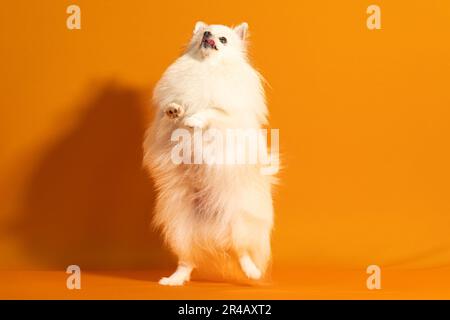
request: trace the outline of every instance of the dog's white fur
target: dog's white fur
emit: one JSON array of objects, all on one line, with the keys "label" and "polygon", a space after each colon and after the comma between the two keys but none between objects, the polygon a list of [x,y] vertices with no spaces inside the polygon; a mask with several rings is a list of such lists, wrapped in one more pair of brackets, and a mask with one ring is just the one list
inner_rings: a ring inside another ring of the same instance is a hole
[{"label": "dog's white fur", "polygon": [[[174,164],[171,159],[171,150],[174,144],[169,137],[176,128],[215,128],[222,131],[228,128],[258,128],[267,123],[267,109],[260,75],[249,64],[246,52],[247,23],[243,23],[235,28],[198,22],[195,26],[193,36],[184,54],[167,69],[154,89],[154,105],[158,108],[154,121],[147,134],[144,144],[144,164],[150,169],[158,192],[154,225],[161,229],[167,243],[178,259],[179,263],[176,273],[159,281],[163,285],[181,285],[190,279],[191,272],[195,267],[229,266],[223,263],[224,259],[234,260],[249,279],[260,279],[266,270],[270,259],[270,241],[273,222],[273,211],[271,189],[273,177],[262,175],[259,164],[238,165]],[[208,30],[218,49],[203,46],[202,37]],[[221,36],[227,38],[226,45],[220,41]]]}]

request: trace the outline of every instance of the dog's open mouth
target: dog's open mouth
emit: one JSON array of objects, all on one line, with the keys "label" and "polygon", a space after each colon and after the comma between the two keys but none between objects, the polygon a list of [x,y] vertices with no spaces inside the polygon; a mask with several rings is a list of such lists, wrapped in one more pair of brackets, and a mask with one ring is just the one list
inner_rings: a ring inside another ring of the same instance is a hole
[{"label": "dog's open mouth", "polygon": [[213,49],[218,50],[214,40],[209,38],[210,39],[203,39],[202,41],[202,45],[204,48],[208,48],[208,47]]}]

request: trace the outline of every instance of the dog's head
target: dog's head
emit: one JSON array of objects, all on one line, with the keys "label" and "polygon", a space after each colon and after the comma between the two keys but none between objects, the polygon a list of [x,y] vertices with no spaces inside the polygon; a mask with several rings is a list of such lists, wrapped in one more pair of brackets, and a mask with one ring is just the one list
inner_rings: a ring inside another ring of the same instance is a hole
[{"label": "dog's head", "polygon": [[208,25],[200,21],[196,23],[193,31],[193,35],[189,47],[189,51],[198,54],[201,58],[214,57],[218,58],[221,57],[228,57],[245,55],[245,50],[246,46],[245,43],[248,27],[247,23],[242,23],[236,27],[232,28],[222,25]]}]

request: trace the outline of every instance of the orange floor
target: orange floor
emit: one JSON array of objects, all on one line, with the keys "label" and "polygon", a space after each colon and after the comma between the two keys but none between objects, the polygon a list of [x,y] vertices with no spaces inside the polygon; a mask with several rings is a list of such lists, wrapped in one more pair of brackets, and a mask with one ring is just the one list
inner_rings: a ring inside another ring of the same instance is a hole
[{"label": "orange floor", "polygon": [[66,279],[68,275],[62,271],[0,271],[0,299],[7,299],[450,299],[450,269],[407,270],[391,269],[382,271],[382,289],[373,291],[366,289],[366,275],[364,270],[344,270],[340,271],[320,270],[277,270],[273,272],[273,279],[271,283],[262,285],[241,285],[222,283],[193,281],[183,287],[163,287],[158,285],[156,280],[168,271],[110,271],[106,272],[94,271],[82,271],[80,290],[66,290]]}]

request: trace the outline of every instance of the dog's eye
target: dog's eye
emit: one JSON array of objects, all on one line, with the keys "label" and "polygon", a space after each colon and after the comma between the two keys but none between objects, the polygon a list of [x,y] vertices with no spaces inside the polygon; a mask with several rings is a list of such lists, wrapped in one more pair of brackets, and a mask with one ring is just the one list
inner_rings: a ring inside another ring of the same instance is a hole
[{"label": "dog's eye", "polygon": [[224,37],[220,37],[219,39],[221,43],[226,44],[227,43],[227,39]]}]

